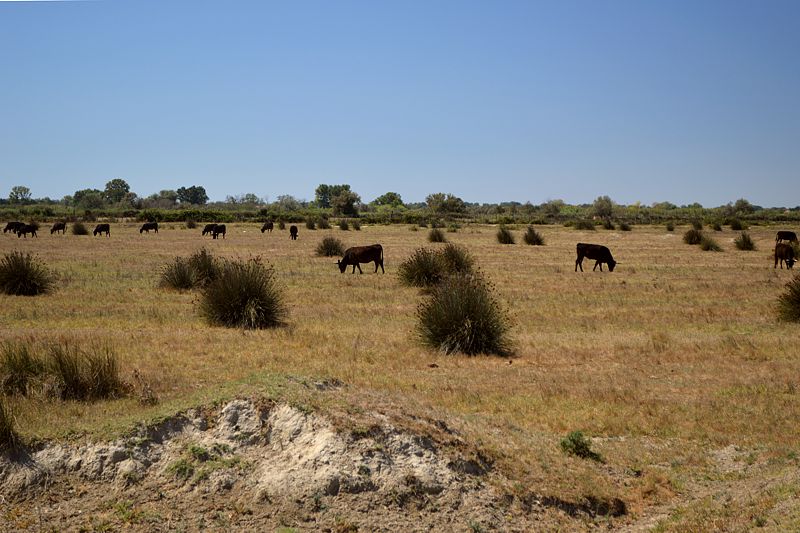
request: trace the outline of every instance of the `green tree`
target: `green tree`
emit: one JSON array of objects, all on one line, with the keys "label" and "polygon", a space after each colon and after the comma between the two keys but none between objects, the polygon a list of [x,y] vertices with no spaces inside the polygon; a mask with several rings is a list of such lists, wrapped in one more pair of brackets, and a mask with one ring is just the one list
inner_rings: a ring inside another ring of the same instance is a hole
[{"label": "green tree", "polygon": [[184,187],[179,188],[176,192],[178,200],[183,204],[202,205],[206,204],[209,198],[203,186],[194,186],[194,185],[188,188]]},{"label": "green tree", "polygon": [[318,208],[329,208],[333,206],[334,200],[335,197],[345,192],[351,192],[351,187],[347,184],[333,185],[325,184],[320,184],[315,191],[315,202]]},{"label": "green tree", "polygon": [[130,191],[130,186],[124,179],[116,178],[106,183],[105,187],[104,196],[107,201],[111,203],[120,203]]},{"label": "green tree", "polygon": [[466,210],[466,206],[462,199],[452,194],[436,193],[426,196],[426,202],[430,210],[437,214],[455,214],[462,213]]},{"label": "green tree", "polygon": [[74,192],[73,199],[75,206],[87,209],[96,209],[101,208],[106,204],[103,191],[96,189],[84,189]]},{"label": "green tree", "polygon": [[333,210],[334,215],[358,216],[358,205],[361,200],[360,196],[354,192],[350,191],[349,188],[340,192],[331,198]]},{"label": "green tree", "polygon": [[9,196],[9,203],[18,203],[20,204],[29,202],[31,199],[31,192],[29,188],[24,186],[14,186],[11,190]]},{"label": "green tree", "polygon": [[400,194],[395,192],[388,192],[376,198],[372,203],[377,206],[389,206],[395,208],[400,207],[404,205]]},{"label": "green tree", "polygon": [[560,199],[554,199],[556,200],[551,200],[541,205],[542,209],[546,215],[551,216],[557,216],[561,211],[565,205],[564,201]]},{"label": "green tree", "polygon": [[611,218],[613,215],[615,205],[609,196],[605,195],[606,196],[601,196],[595,199],[593,206],[594,214],[599,217],[607,219]]}]

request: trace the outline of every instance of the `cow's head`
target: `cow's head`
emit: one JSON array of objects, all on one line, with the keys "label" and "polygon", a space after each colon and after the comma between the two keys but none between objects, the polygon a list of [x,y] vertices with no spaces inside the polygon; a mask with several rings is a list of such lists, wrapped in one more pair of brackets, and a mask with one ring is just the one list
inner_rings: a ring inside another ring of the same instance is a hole
[{"label": "cow's head", "polygon": [[614,272],[613,271],[617,263],[615,260],[611,259],[607,264],[610,272]]},{"label": "cow's head", "polygon": [[346,269],[347,265],[347,264],[342,262],[341,260],[337,260],[337,264],[341,273],[344,273]]},{"label": "cow's head", "polygon": [[790,269],[792,268],[796,261],[797,260],[793,257],[791,257],[786,260],[786,262],[787,268]]}]

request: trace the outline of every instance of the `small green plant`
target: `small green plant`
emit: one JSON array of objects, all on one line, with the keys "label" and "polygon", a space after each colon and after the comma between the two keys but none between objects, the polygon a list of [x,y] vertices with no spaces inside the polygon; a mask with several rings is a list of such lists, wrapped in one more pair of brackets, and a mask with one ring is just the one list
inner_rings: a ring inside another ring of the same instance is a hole
[{"label": "small green plant", "polygon": [[186,220],[185,225],[186,228],[189,229],[193,229],[197,228],[197,222],[193,220],[189,219],[190,220]]},{"label": "small green plant", "polygon": [[339,229],[345,231],[349,231],[350,227],[348,221],[345,219],[341,219],[338,224]]},{"label": "small green plant", "polygon": [[747,232],[743,231],[734,241],[734,243],[737,249],[745,251],[752,251],[757,249],[755,243],[751,237]]},{"label": "small green plant", "polygon": [[398,268],[398,275],[402,284],[415,287],[430,287],[440,282],[443,276],[443,267],[440,255],[434,251],[425,248],[421,248],[416,250],[413,254],[401,263]]},{"label": "small green plant", "polygon": [[580,431],[573,431],[566,436],[560,443],[561,448],[565,453],[586,459],[590,459],[594,461],[603,462],[601,455],[591,449],[591,441]]},{"label": "small green plant", "polygon": [[167,264],[162,271],[159,285],[164,288],[171,288],[179,291],[192,290],[197,284],[197,276],[195,270],[193,269],[189,260],[179,257],[175,257],[173,261]]},{"label": "small green plant", "polygon": [[81,236],[89,235],[89,230],[86,225],[81,222],[74,222],[71,227],[71,234]]},{"label": "small green plant", "polygon": [[466,248],[452,243],[448,243],[438,252],[440,260],[445,272],[450,273],[459,273],[464,274],[473,272],[474,260]]},{"label": "small green plant", "polygon": [[623,222],[619,224],[619,229],[626,232],[632,230],[631,226],[627,223]]},{"label": "small green plant", "polygon": [[539,246],[544,245],[544,239],[542,235],[538,232],[531,226],[528,226],[526,232],[523,236],[523,240],[526,244]]},{"label": "small green plant", "polygon": [[19,445],[19,438],[15,429],[15,421],[14,416],[10,408],[6,405],[2,396],[0,396],[0,452],[15,450]]},{"label": "small green plant", "polygon": [[747,226],[741,220],[734,218],[729,221],[730,226],[731,230],[736,231],[742,231],[747,229]]},{"label": "small green plant", "polygon": [[309,217],[306,221],[305,225],[307,229],[312,230],[316,230],[316,222],[313,218]]},{"label": "small green plant", "polygon": [[232,260],[224,262],[218,278],[207,285],[201,294],[200,305],[200,312],[210,324],[228,327],[240,327],[246,329],[260,329],[277,327],[285,325],[288,311],[282,289],[277,286],[274,269],[265,265],[257,258],[246,261]]},{"label": "small green plant", "polygon": [[509,229],[501,225],[496,235],[497,239],[500,244],[515,244],[515,240],[513,235]]},{"label": "small green plant", "polygon": [[700,244],[703,237],[702,231],[693,228],[688,230],[687,230],[683,237],[683,241],[687,244],[691,245],[695,245]]},{"label": "small green plant", "polygon": [[326,235],[316,248],[316,255],[325,257],[342,256],[344,253],[344,245],[340,240],[330,235]]},{"label": "small green plant", "polygon": [[55,288],[55,276],[42,262],[29,253],[15,251],[5,255],[0,262],[0,292],[8,295],[23,296],[32,296],[49,293]]},{"label": "small green plant", "polygon": [[607,219],[606,218],[603,222],[602,227],[607,230],[615,230],[616,228],[614,224],[611,220]]},{"label": "small green plant", "polygon": [[703,235],[699,244],[702,251],[706,251],[721,252],[722,249],[718,243],[712,238],[706,235]]},{"label": "small green plant", "polygon": [[785,291],[778,297],[778,316],[780,320],[790,322],[800,322],[800,274],[796,274],[794,278],[787,283],[785,287]]},{"label": "small green plant", "polygon": [[668,222],[666,225],[666,230],[669,232],[673,232],[675,228],[675,226],[673,222]]},{"label": "small green plant", "polygon": [[447,242],[445,235],[439,228],[434,228],[430,230],[428,236],[428,240],[433,243],[442,243]]},{"label": "small green plant", "polygon": [[352,223],[353,229],[356,231],[361,231],[361,225],[359,221],[358,220],[354,220]]},{"label": "small green plant", "polygon": [[593,222],[589,220],[582,219],[575,222],[574,227],[578,230],[582,230],[595,231],[595,226]]},{"label": "small green plant", "polygon": [[195,469],[191,461],[185,458],[181,458],[171,463],[166,470],[176,478],[184,481],[189,479],[194,473]]}]

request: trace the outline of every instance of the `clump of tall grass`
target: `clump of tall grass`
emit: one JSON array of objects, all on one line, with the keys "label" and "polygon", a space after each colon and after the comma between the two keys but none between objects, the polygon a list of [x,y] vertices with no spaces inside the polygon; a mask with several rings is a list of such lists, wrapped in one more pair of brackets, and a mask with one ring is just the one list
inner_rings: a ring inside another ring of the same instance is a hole
[{"label": "clump of tall grass", "polygon": [[400,264],[398,268],[398,275],[401,283],[408,286],[419,287],[430,287],[440,282],[444,275],[443,266],[440,254],[435,251],[424,248],[419,248],[409,257]]},{"label": "clump of tall grass", "polygon": [[29,342],[6,341],[0,349],[0,391],[4,394],[14,394],[27,395],[29,389],[32,385],[44,372],[45,366],[42,360]]},{"label": "clump of tall grass", "polygon": [[619,225],[619,229],[626,232],[632,230],[631,226],[627,223],[625,222],[621,222]]},{"label": "clump of tall grass", "polygon": [[17,449],[20,443],[15,427],[15,421],[14,416],[10,408],[5,403],[2,397],[0,397],[0,452],[11,451]]},{"label": "clump of tall grass", "polygon": [[702,230],[703,226],[701,221],[697,219],[691,221],[692,228],[695,230],[700,231]]},{"label": "clump of tall grass", "polygon": [[71,233],[74,235],[89,235],[89,230],[84,223],[80,222],[74,222],[71,227]]},{"label": "clump of tall grass", "polygon": [[5,255],[0,262],[0,292],[8,295],[27,296],[33,296],[48,293],[55,289],[55,276],[40,260],[28,253],[14,251]]},{"label": "clump of tall grass", "polygon": [[614,224],[611,220],[607,219],[606,218],[603,222],[602,227],[607,230],[615,230],[616,228]]},{"label": "clump of tall grass", "polygon": [[714,231],[718,231],[716,232],[722,231],[722,227],[720,223],[715,221],[715,222],[710,223],[709,226]]},{"label": "clump of tall grass", "polygon": [[687,230],[683,237],[683,240],[686,244],[693,245],[701,244],[700,243],[703,237],[702,231],[697,229],[693,228],[688,230]]},{"label": "clump of tall grass", "polygon": [[261,329],[279,327],[286,323],[288,312],[283,291],[276,282],[274,269],[263,264],[260,259],[256,258],[245,261],[237,260],[224,261],[219,277],[207,285],[202,293],[200,301],[200,312],[211,325],[249,329]]},{"label": "clump of tall grass", "polygon": [[194,288],[197,284],[197,279],[196,272],[192,267],[189,260],[181,257],[175,257],[173,261],[165,266],[162,271],[159,284],[161,287],[174,289],[179,291],[190,290]]},{"label": "clump of tall grass", "polygon": [[459,352],[467,355],[486,354],[508,355],[511,350],[511,343],[509,339],[510,319],[496,298],[490,285],[479,276],[472,274],[457,274],[445,278],[417,308],[417,332],[423,344],[447,353]]},{"label": "clump of tall grass", "polygon": [[706,235],[703,235],[699,244],[702,251],[709,251],[720,252],[723,250],[718,243],[712,238]]},{"label": "clump of tall grass", "polygon": [[345,231],[349,231],[349,224],[347,220],[345,219],[341,219],[338,224],[339,229]]},{"label": "clump of tall grass", "polygon": [[361,225],[359,221],[358,220],[354,220],[352,223],[353,229],[356,231],[361,231]]},{"label": "clump of tall grass", "polygon": [[578,230],[582,230],[595,231],[595,226],[593,222],[589,220],[582,219],[575,222],[574,227]]},{"label": "clump of tall grass", "polygon": [[432,228],[428,235],[428,240],[433,243],[442,243],[447,242],[445,235],[439,228]]},{"label": "clump of tall grass", "polygon": [[738,231],[742,231],[747,229],[747,225],[740,220],[735,218],[729,221],[730,226],[731,230]]},{"label": "clump of tall grass", "polygon": [[447,230],[448,233],[457,233],[460,228],[459,224],[454,223],[452,223],[448,225]]},{"label": "clump of tall grass", "polygon": [[344,254],[344,246],[342,241],[330,235],[323,238],[316,248],[316,254],[319,256],[329,257],[336,256],[340,256]]},{"label": "clump of tall grass", "polygon": [[316,230],[316,222],[314,218],[308,217],[305,223],[307,229],[312,230]]},{"label": "clump of tall grass", "polygon": [[500,244],[515,244],[515,240],[513,235],[509,229],[501,225],[496,235],[497,239]]},{"label": "clump of tall grass", "polygon": [[734,243],[737,249],[745,251],[752,251],[756,249],[755,243],[751,237],[747,232],[743,231],[734,241]]},{"label": "clump of tall grass", "polygon": [[539,246],[544,245],[544,239],[542,235],[538,232],[531,226],[528,226],[526,232],[523,236],[523,240],[526,244],[531,245],[535,245]]},{"label": "clump of tall grass", "polygon": [[675,228],[674,223],[672,222],[668,222],[666,225],[666,230],[669,232],[673,232]]},{"label": "clump of tall grass", "polygon": [[778,297],[778,318],[783,321],[794,322],[800,322],[800,274],[796,274],[794,278],[787,283],[785,287],[785,291]]},{"label": "clump of tall grass", "polygon": [[321,217],[319,221],[318,225],[320,229],[331,229],[331,226],[327,218],[323,217]]},{"label": "clump of tall grass", "polygon": [[286,225],[284,221],[283,220],[279,220],[281,221],[278,221],[278,229],[280,230],[284,230],[286,229]]},{"label": "clump of tall grass", "polygon": [[187,220],[186,219],[185,226],[188,229],[195,229],[197,226],[197,222],[191,219]]},{"label": "clump of tall grass", "polygon": [[460,273],[464,274],[473,272],[474,259],[465,247],[457,245],[449,242],[445,247],[438,251],[438,254],[445,272],[450,273]]},{"label": "clump of tall grass", "polygon": [[195,275],[196,286],[204,286],[213,281],[219,277],[220,269],[219,261],[215,258],[204,248],[202,248],[188,257],[188,262]]}]

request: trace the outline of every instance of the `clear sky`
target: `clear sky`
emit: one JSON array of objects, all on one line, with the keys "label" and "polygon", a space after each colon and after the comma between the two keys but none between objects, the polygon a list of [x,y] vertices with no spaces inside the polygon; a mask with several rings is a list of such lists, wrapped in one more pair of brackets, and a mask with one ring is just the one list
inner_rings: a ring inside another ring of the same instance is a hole
[{"label": "clear sky", "polygon": [[142,197],[165,188],[203,184],[213,201],[249,191],[272,200],[284,193],[311,200],[318,183],[348,183],[366,202],[387,191],[398,191],[406,201],[421,201],[431,192],[450,192],[472,202],[565,200],[570,203],[590,202],[604,193],[621,203],[667,201],[715,206],[744,197],[761,206],[800,205],[800,1],[596,0],[579,1],[489,0],[303,1],[99,0],[67,2],[0,2],[0,196],[16,184],[30,187],[34,196],[59,198],[82,188],[102,188],[111,178],[122,177]]}]

